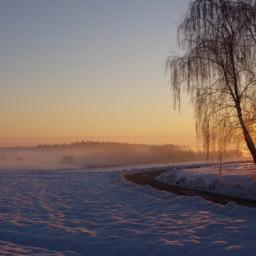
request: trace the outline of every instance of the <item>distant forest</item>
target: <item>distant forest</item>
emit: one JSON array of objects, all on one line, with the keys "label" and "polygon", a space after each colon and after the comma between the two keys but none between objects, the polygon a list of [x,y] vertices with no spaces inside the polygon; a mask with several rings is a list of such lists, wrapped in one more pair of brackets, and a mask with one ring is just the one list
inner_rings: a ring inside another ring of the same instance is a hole
[{"label": "distant forest", "polygon": [[[178,162],[182,162],[201,161],[205,160],[205,155],[200,152],[196,152],[185,146],[171,145],[151,145],[105,142],[82,141],[68,144],[44,145],[40,145],[33,147],[23,147],[1,148],[0,151],[0,162],[2,166],[12,167],[37,168],[49,169],[56,168],[89,168],[110,167],[128,165],[153,164],[162,164]],[[228,152],[228,159],[237,158],[241,154],[237,151]]]}]

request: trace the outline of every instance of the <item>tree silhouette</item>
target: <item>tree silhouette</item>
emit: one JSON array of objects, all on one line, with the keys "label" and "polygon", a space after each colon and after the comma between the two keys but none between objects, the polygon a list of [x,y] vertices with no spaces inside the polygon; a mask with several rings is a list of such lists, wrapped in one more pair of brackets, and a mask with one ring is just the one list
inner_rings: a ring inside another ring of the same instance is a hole
[{"label": "tree silhouette", "polygon": [[194,0],[191,3],[186,16],[178,29],[178,43],[181,49],[182,54],[179,56],[171,56],[167,58],[166,68],[170,75],[170,81],[173,92],[175,106],[180,108],[181,100],[181,93],[183,88],[187,90],[192,100],[195,114],[197,135],[201,137],[207,154],[216,147],[221,148],[233,142],[242,135],[256,165],[256,150],[254,141],[256,113],[256,1],[248,0]]}]

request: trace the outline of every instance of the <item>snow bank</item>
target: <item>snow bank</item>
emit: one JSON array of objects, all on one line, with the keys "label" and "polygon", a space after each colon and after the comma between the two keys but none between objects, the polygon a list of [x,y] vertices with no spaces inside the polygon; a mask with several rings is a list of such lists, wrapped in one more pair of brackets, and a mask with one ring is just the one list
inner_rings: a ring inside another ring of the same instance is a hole
[{"label": "snow bank", "polygon": [[132,166],[134,167],[128,166],[122,169],[123,174],[136,174],[153,171],[164,171],[171,170],[174,168],[195,168],[205,166],[210,166],[210,164],[201,162],[187,162],[185,163],[180,163],[166,164],[158,165],[160,164],[150,165],[146,165]]},{"label": "snow bank", "polygon": [[219,169],[218,165],[206,166],[202,166],[197,168],[179,167],[173,167],[168,170],[155,178],[158,180],[165,183],[202,191],[212,192],[224,195],[235,196],[240,198],[256,200],[256,168],[254,164],[236,163],[230,163],[228,164],[224,164],[223,167],[222,176],[219,175]]}]

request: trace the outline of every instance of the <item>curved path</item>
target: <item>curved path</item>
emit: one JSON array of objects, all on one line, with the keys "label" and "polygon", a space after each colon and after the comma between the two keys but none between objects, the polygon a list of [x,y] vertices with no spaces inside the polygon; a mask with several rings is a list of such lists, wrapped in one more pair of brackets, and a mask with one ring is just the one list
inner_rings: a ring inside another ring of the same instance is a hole
[{"label": "curved path", "polygon": [[157,170],[155,171],[149,171],[130,174],[125,174],[124,177],[128,180],[140,185],[148,185],[152,187],[153,188],[163,191],[171,192],[177,194],[177,195],[192,196],[199,196],[206,200],[216,203],[222,204],[224,205],[230,202],[235,202],[235,203],[240,205],[252,207],[256,207],[256,202],[255,200],[243,199],[233,196],[229,196],[221,194],[210,192],[202,191],[194,189],[186,188],[179,186],[164,183],[155,179],[157,176],[164,172],[163,170],[159,171]]}]

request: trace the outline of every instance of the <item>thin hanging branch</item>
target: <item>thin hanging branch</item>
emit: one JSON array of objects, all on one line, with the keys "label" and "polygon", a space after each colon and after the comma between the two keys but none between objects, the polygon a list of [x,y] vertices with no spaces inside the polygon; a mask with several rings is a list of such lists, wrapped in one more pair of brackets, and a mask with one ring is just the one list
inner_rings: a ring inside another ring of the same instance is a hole
[{"label": "thin hanging branch", "polygon": [[[238,137],[242,135],[255,163],[256,163],[256,151],[254,142],[256,117],[255,111],[256,93],[256,0],[193,0],[190,5],[186,16],[178,29],[178,43],[183,54],[180,56],[172,56],[167,59],[166,68],[170,77],[170,82],[173,93],[174,101],[176,107],[180,108],[181,104],[181,96],[182,88],[185,88],[191,98],[194,108],[197,134],[202,140],[204,149],[208,155],[210,151],[217,147],[225,151],[226,146],[234,144]],[[238,122],[240,127],[240,135],[237,131]]]}]

